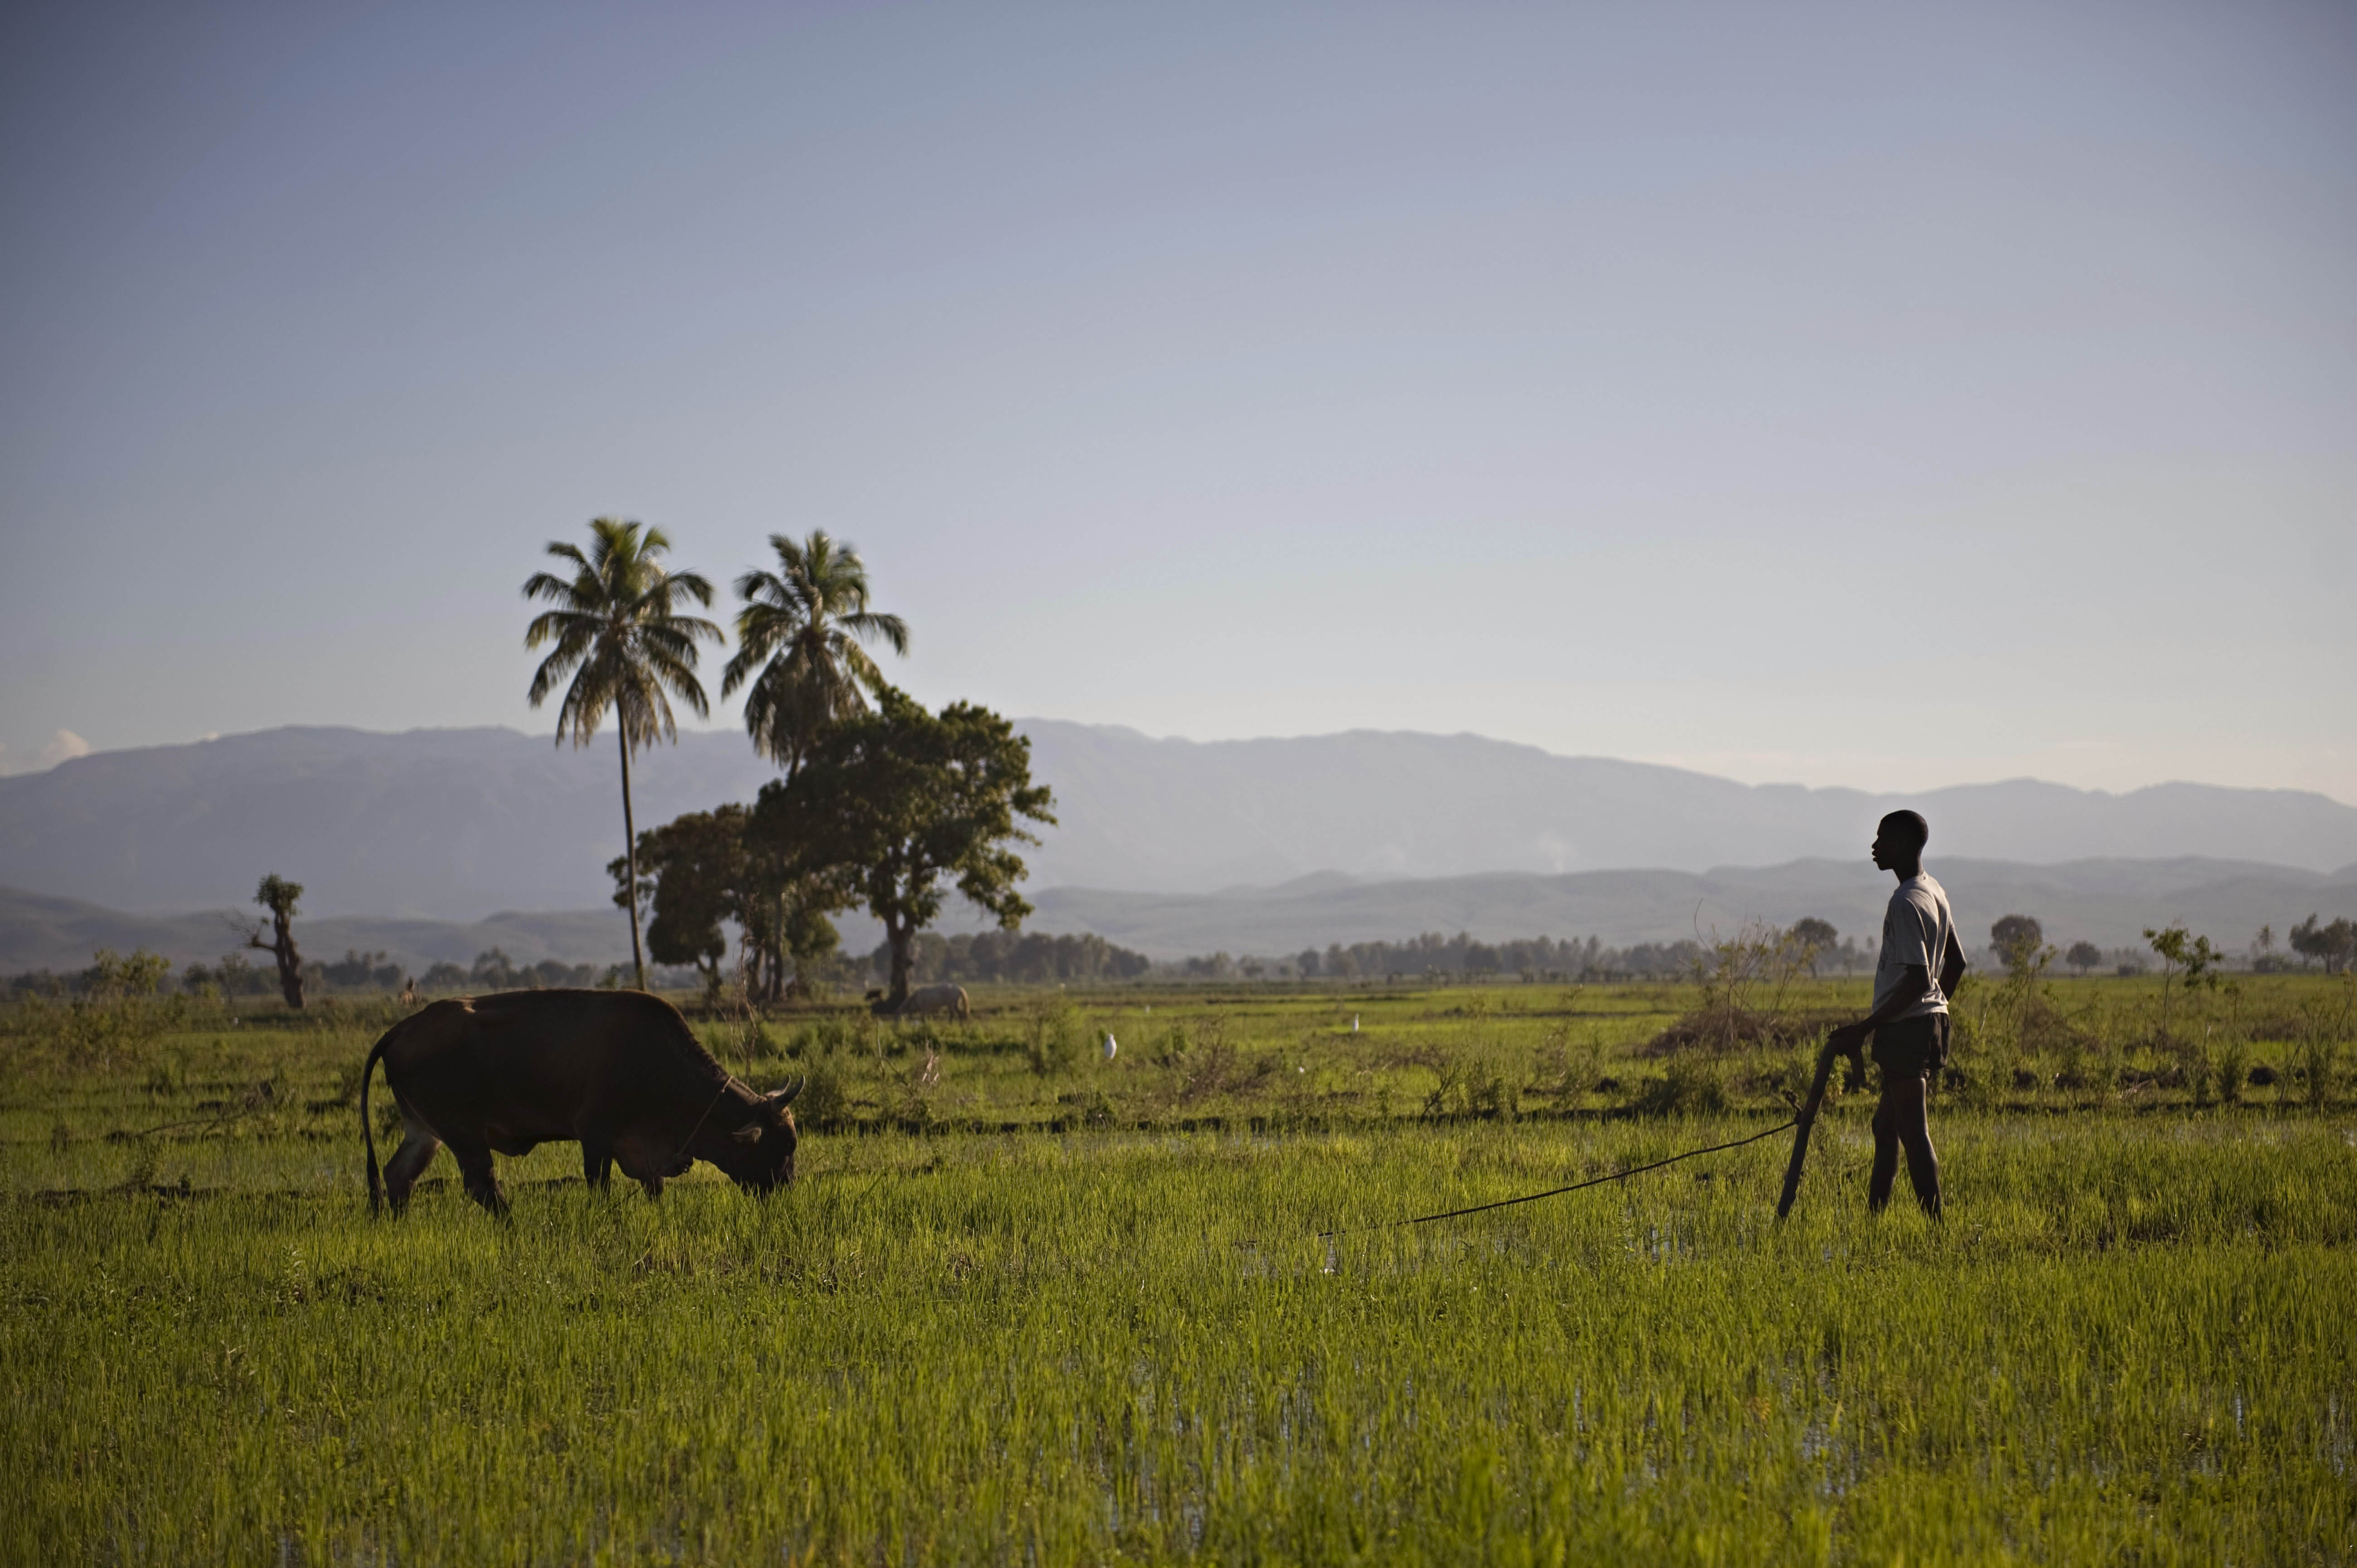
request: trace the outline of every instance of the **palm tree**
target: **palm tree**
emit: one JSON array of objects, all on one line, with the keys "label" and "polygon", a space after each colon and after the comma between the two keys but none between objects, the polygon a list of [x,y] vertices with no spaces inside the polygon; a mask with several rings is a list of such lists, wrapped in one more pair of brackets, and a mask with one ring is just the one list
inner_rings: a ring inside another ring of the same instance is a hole
[{"label": "palm tree", "polygon": [[[736,622],[739,646],[724,674],[724,698],[749,682],[744,717],[758,751],[782,766],[790,781],[825,727],[868,708],[867,697],[887,688],[886,677],[860,644],[879,639],[905,657],[909,635],[900,617],[870,611],[867,572],[855,546],[815,530],[802,542],[778,533],[769,537],[780,571],[747,571],[733,585],[744,606]],[[777,913],[766,958],[770,995],[782,986],[786,936],[796,886],[782,882],[774,887]]]},{"label": "palm tree", "polygon": [[790,779],[821,730],[842,718],[868,710],[867,695],[881,691],[888,682],[860,643],[880,639],[905,657],[909,634],[899,616],[870,612],[867,572],[856,548],[816,530],[802,542],[776,533],[769,541],[779,560],[779,572],[749,571],[737,577],[734,589],[744,604],[736,622],[739,647],[725,669],[723,696],[749,682],[745,718],[757,749],[784,768]]},{"label": "palm tree", "polygon": [[[699,639],[725,640],[719,628],[709,621],[674,613],[674,600],[683,596],[709,606],[714,589],[700,574],[668,572],[657,560],[671,545],[662,530],[608,516],[592,521],[589,552],[563,542],[550,542],[546,553],[574,567],[572,577],[537,572],[522,586],[523,596],[558,606],[535,617],[526,632],[526,649],[555,644],[533,678],[528,699],[535,708],[571,673],[559,713],[556,741],[587,746],[609,708],[617,714],[630,886],[637,887],[636,839],[630,796],[630,759],[634,750],[677,736],[669,697],[674,693],[699,715],[708,714],[708,699],[694,673]],[[646,989],[639,913],[635,897],[630,905],[633,963],[638,988]]]}]

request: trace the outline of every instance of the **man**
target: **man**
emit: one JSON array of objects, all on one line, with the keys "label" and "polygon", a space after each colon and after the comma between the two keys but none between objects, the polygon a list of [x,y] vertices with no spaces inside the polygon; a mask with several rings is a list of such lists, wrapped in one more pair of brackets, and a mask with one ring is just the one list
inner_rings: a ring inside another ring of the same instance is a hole
[{"label": "man", "polygon": [[1902,1147],[1918,1202],[1934,1220],[1943,1214],[1939,1171],[1926,1118],[1927,1079],[1945,1062],[1949,1033],[1948,1001],[1967,967],[1943,888],[1921,868],[1929,824],[1914,811],[1899,811],[1883,817],[1870,852],[1875,866],[1892,872],[1899,881],[1886,911],[1870,1015],[1833,1031],[1831,1048],[1857,1061],[1861,1048],[1871,1035],[1873,1058],[1881,1069],[1881,1096],[1873,1122],[1876,1153],[1869,1189],[1869,1208],[1878,1213],[1889,1202]]}]

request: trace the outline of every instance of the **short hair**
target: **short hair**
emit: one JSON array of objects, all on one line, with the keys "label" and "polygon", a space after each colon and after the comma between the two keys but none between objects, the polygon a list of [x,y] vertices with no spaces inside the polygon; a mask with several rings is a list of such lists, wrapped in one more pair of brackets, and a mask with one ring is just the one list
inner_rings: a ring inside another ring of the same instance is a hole
[{"label": "short hair", "polygon": [[1921,815],[1912,810],[1899,810],[1886,814],[1879,822],[1880,830],[1900,839],[1909,841],[1919,853],[1928,843],[1929,830],[1927,822]]}]

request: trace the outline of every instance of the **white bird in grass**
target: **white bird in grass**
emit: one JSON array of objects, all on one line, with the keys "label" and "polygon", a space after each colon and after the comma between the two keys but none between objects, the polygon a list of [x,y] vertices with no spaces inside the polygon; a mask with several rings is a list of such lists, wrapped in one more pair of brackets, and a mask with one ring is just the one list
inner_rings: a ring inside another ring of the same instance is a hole
[{"label": "white bird in grass", "polygon": [[1117,1044],[1114,1036],[1109,1031],[1104,1034],[1103,1044],[1103,1052],[1104,1059],[1108,1061],[1114,1059],[1117,1049]]}]

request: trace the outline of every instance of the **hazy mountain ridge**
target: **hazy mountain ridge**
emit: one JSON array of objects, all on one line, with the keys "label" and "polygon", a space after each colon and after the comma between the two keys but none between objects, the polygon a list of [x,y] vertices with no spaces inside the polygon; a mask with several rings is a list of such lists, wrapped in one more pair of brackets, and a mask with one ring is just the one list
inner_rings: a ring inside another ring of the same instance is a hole
[{"label": "hazy mountain ridge", "polygon": [[[1047,929],[1089,930],[1161,960],[1213,950],[1275,955],[1335,943],[1399,940],[1426,931],[1468,932],[1480,940],[1597,936],[1609,945],[1732,937],[1753,920],[1782,926],[1813,915],[1855,938],[1878,934],[1892,881],[1861,860],[1807,859],[1772,867],[1722,867],[1700,874],[1669,870],[1613,870],[1550,875],[1513,873],[1336,886],[1320,879],[1268,888],[1177,896],[1059,887],[1039,894],[1034,923]],[[2239,951],[2264,923],[2278,934],[2307,913],[2357,914],[2357,865],[2330,874],[2196,857],[2162,861],[2092,860],[2049,866],[1953,857],[1929,865],[1950,894],[1961,931],[1977,950],[1998,916],[2019,911],[2040,918],[2051,941],[2092,940],[2104,947],[2141,947],[2142,929],[2179,920]]]},{"label": "hazy mountain ridge", "polygon": [[[1034,775],[1055,789],[1059,822],[1028,854],[1031,889],[1116,888],[1172,895],[1265,886],[1316,873],[1385,881],[1650,866],[1698,875],[1721,867],[1861,857],[1876,817],[1897,803],[1922,809],[1934,823],[1933,855],[2031,863],[2193,855],[2324,871],[2357,861],[2357,810],[2312,793],[2169,784],[2118,796],[2023,780],[1895,796],[1738,782],[1653,765],[1563,756],[1478,736],[1359,732],[1292,739],[1211,742],[1153,739],[1128,729],[1032,719],[1018,725],[1034,743]],[[386,733],[292,727],[184,746],[97,753],[38,774],[0,779],[0,883],[133,911],[237,906],[269,869],[305,883],[307,911],[473,922],[496,910],[595,908],[611,896],[604,866],[622,847],[612,737],[581,750],[497,727]],[[690,732],[632,764],[640,826],[728,800],[749,800],[774,773],[735,732]]]},{"label": "hazy mountain ridge", "polygon": [[[349,950],[384,952],[418,973],[441,960],[468,965],[479,954],[496,947],[521,965],[554,958],[568,963],[626,961],[629,951],[628,922],[619,908],[600,909],[500,913],[477,923],[350,916],[296,920],[296,936],[306,961],[339,959]],[[124,952],[142,948],[162,954],[178,966],[192,961],[213,962],[225,954],[242,950],[246,960],[267,971],[272,961],[264,952],[244,950],[226,909],[162,916],[133,914],[69,899],[0,886],[0,974],[43,969],[62,972],[81,970],[101,947]]]},{"label": "hazy mountain ridge", "polygon": [[[1786,925],[1806,915],[1827,919],[1854,938],[1876,933],[1891,883],[1858,861],[1806,860],[1771,868],[1719,868],[1706,873],[1621,869],[1552,875],[1513,872],[1379,883],[1324,874],[1273,887],[1182,895],[1064,888],[1041,891],[1029,928],[1057,933],[1090,931],[1161,960],[1221,950],[1274,956],[1335,943],[1401,940],[1434,930],[1493,941],[1527,937],[1599,938],[1608,945],[1733,936],[1751,920]],[[2058,943],[2088,939],[2106,948],[2139,946],[2142,929],[2178,920],[2238,951],[2263,923],[2281,932],[2305,914],[2357,915],[2357,865],[2329,874],[2189,856],[2170,861],[2092,860],[2049,867],[1959,858],[1934,863],[1967,940],[1977,949],[2000,914],[2031,913]],[[387,952],[416,972],[442,959],[464,964],[494,945],[518,961],[613,962],[628,953],[627,924],[613,907],[570,911],[503,913],[477,923],[345,916],[297,922],[306,957],[333,960],[349,949]],[[221,913],[135,916],[81,902],[0,887],[0,973],[82,968],[96,947],[148,948],[181,963],[212,960],[238,945]],[[871,951],[881,929],[863,913],[837,917],[848,951]],[[973,911],[952,899],[941,929],[977,929]]]}]

